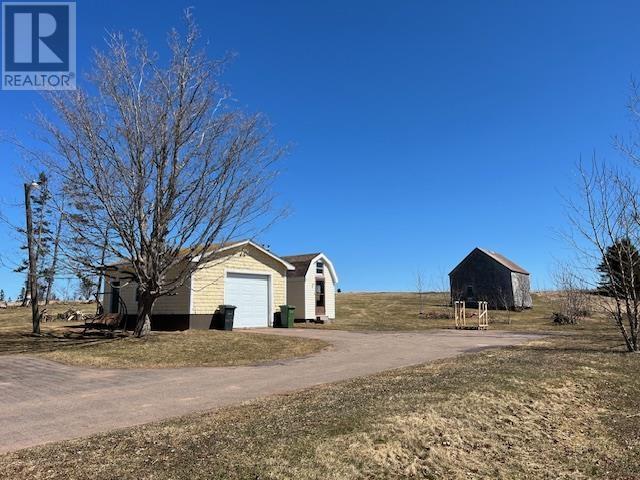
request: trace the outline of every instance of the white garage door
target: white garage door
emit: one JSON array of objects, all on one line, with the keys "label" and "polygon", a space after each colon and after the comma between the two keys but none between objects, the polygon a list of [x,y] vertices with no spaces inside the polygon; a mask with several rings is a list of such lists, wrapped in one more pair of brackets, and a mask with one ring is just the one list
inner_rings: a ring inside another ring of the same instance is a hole
[{"label": "white garage door", "polygon": [[225,282],[225,304],[235,305],[234,328],[259,327],[264,327],[268,326],[269,309],[269,276],[265,275],[246,274],[236,273],[228,273]]}]

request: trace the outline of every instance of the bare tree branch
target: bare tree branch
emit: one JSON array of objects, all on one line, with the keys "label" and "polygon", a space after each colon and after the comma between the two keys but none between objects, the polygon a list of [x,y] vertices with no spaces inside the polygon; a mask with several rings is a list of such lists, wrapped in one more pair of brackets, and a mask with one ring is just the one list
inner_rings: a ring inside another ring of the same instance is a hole
[{"label": "bare tree branch", "polygon": [[229,91],[218,81],[228,59],[210,60],[198,47],[199,32],[188,10],[186,16],[187,29],[183,36],[174,29],[168,36],[170,60],[163,64],[156,53],[150,51],[141,35],[135,34],[130,45],[122,34],[110,34],[106,52],[96,51],[93,69],[86,88],[68,92],[57,92],[47,97],[57,117],[55,121],[42,114],[37,117],[48,149],[45,163],[65,183],[68,200],[66,219],[68,226],[63,249],[72,262],[93,273],[105,272],[105,263],[122,262],[129,279],[138,284],[139,296],[137,334],[142,336],[149,330],[151,310],[156,299],[174,293],[207,258],[204,254],[214,252],[230,240],[242,236],[252,237],[261,222],[272,218],[272,183],[277,173],[274,164],[284,152],[271,139],[271,128],[261,114],[250,115],[232,107]]}]

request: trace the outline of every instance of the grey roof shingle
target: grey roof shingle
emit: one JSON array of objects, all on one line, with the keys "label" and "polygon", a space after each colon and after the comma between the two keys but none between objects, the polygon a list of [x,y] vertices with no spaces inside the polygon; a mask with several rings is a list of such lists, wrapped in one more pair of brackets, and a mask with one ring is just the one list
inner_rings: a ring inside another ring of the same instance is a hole
[{"label": "grey roof shingle", "polygon": [[517,264],[506,257],[499,253],[478,247],[478,249],[495,260],[511,270],[512,271],[518,273],[528,274],[530,273]]},{"label": "grey roof shingle", "polygon": [[530,273],[526,270],[500,253],[489,250],[484,248],[476,247],[473,251],[462,260],[450,273],[451,274],[471,256],[471,254],[477,250],[488,256],[508,269],[513,272],[518,273],[529,275]]},{"label": "grey roof shingle", "polygon": [[311,262],[316,256],[320,255],[320,251],[316,253],[312,253],[286,256],[280,257],[287,262],[291,264],[295,267],[295,271],[289,271],[288,274],[289,276],[294,277],[305,276],[309,268]]}]

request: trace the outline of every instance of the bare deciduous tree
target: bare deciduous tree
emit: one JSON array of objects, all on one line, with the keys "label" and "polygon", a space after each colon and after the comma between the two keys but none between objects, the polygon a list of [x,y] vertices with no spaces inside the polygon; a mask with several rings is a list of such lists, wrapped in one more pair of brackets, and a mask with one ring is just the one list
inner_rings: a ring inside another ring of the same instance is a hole
[{"label": "bare deciduous tree", "polygon": [[62,208],[58,214],[54,237],[52,239],[53,245],[53,249],[51,253],[51,262],[45,273],[46,286],[45,295],[45,305],[48,305],[52,295],[55,278],[58,271],[58,264],[61,240],[64,221],[64,198],[62,198]]},{"label": "bare deciduous tree", "polygon": [[[95,231],[90,240],[75,234],[75,231],[82,229],[83,224],[94,217],[87,212],[99,211],[101,207],[97,203],[81,197],[76,197],[72,188],[65,188],[66,195],[73,200],[73,212],[82,211],[82,216],[72,212],[68,217],[73,223],[73,228],[65,228],[65,235],[62,244],[70,250],[65,256],[65,267],[68,272],[78,279],[83,289],[93,288],[93,294],[96,304],[96,315],[104,312],[101,299],[105,282],[105,275],[100,274],[104,272],[96,272],[95,265],[104,265],[110,253],[108,248],[113,229],[107,224],[102,227],[100,235]],[[86,259],[93,259],[93,262],[86,262]]]},{"label": "bare deciduous tree", "polygon": [[512,309],[513,307],[512,292],[500,286],[497,290],[495,300],[496,307],[502,309],[504,312],[506,322],[510,325],[512,321]]},{"label": "bare deciduous tree", "polygon": [[[240,236],[252,236],[257,221],[272,211],[272,181],[276,173],[274,163],[283,151],[272,142],[269,126],[261,114],[249,115],[232,105],[229,92],[218,80],[228,60],[210,60],[198,46],[199,32],[187,10],[187,30],[184,36],[174,30],[169,35],[170,58],[164,63],[150,50],[141,35],[135,35],[130,45],[120,34],[109,35],[107,52],[96,52],[94,69],[87,79],[87,86],[74,92],[58,92],[48,97],[57,118],[54,122],[41,114],[39,121],[49,148],[48,165],[74,192],[66,218],[69,229],[68,236],[80,244],[97,249],[103,247],[105,229],[110,230],[104,258],[84,257],[66,246],[66,254],[95,274],[104,271],[104,263],[121,261],[130,280],[138,285],[138,307],[135,334],[143,337],[150,329],[150,314],[157,298],[174,293],[185,281],[221,244]],[[83,207],[83,199],[96,207]]]},{"label": "bare deciduous tree", "polygon": [[[635,352],[640,350],[638,339],[640,320],[640,298],[638,285],[640,281],[640,260],[636,246],[640,241],[640,189],[630,172],[613,168],[595,160],[588,167],[583,164],[579,165],[580,179],[580,199],[569,202],[569,219],[573,229],[571,240],[573,245],[579,253],[584,264],[594,272],[599,269],[601,275],[609,278],[611,286],[607,296],[599,296],[599,305],[611,316],[618,328],[629,351]],[[621,272],[617,265],[628,265]],[[616,263],[612,262],[612,258],[616,258]]]},{"label": "bare deciduous tree", "polygon": [[566,264],[561,264],[552,275],[558,295],[557,309],[554,313],[554,321],[558,323],[576,324],[589,315],[591,311],[591,297],[588,287],[581,276],[574,272],[570,265]]},{"label": "bare deciduous tree", "polygon": [[418,296],[419,304],[419,315],[422,316],[424,315],[424,277],[422,271],[418,269],[415,274],[415,282],[416,292]]}]

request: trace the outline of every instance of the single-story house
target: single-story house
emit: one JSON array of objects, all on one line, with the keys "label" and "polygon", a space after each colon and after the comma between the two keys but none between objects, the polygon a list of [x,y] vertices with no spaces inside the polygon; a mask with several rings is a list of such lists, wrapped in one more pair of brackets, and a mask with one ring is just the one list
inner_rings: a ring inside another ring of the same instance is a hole
[{"label": "single-story house", "polygon": [[[188,278],[184,285],[173,295],[160,297],[155,302],[152,314],[152,329],[163,330],[209,329],[220,304],[236,305],[234,327],[266,327],[272,325],[275,313],[279,311],[279,306],[287,303],[287,273],[296,267],[254,242],[246,240],[220,248]],[[137,284],[128,280],[121,270],[115,269],[106,276],[103,304],[107,313],[125,312],[129,322],[135,321],[137,309],[136,294]]]},{"label": "single-story house", "polygon": [[507,309],[532,308],[532,301],[530,290],[530,274],[517,264],[499,253],[480,248],[475,248],[449,273],[451,298],[452,302],[462,300],[473,304],[479,301],[488,301],[490,308]]},{"label": "single-story house", "polygon": [[295,314],[297,320],[335,320],[335,305],[336,285],[338,281],[338,277],[332,263],[324,253],[310,253],[282,257],[286,261],[296,268],[287,271],[287,295],[288,303],[296,307]]}]

